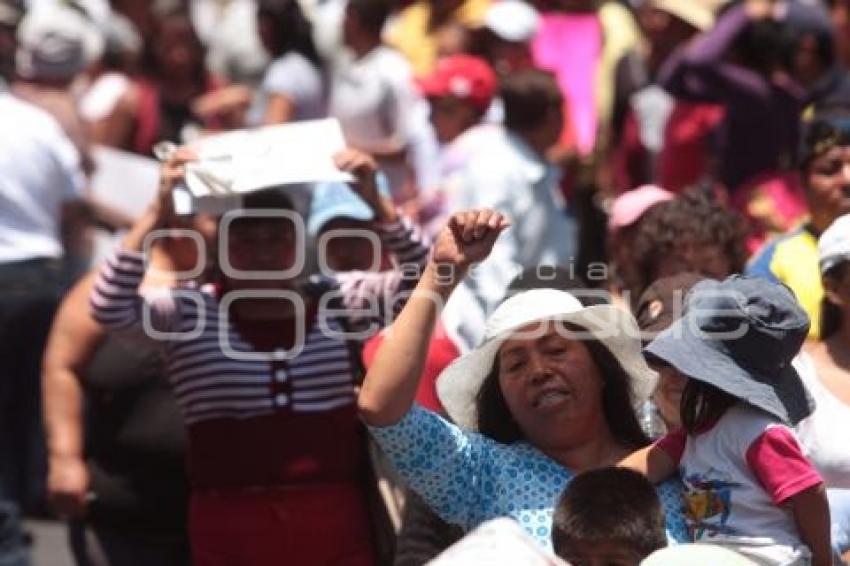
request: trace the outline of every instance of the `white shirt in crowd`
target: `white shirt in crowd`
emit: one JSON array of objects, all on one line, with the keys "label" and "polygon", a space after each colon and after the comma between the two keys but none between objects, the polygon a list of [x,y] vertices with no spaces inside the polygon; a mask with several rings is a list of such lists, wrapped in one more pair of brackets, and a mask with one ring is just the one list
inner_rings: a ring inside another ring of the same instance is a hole
[{"label": "white shirt in crowd", "polygon": [[254,126],[261,124],[265,115],[269,95],[284,95],[292,101],[294,108],[293,121],[320,119],[326,116],[326,95],[320,71],[308,59],[299,53],[291,51],[272,62],[263,79],[257,99],[248,118],[249,125]]},{"label": "white shirt in crowd", "polygon": [[850,408],[827,389],[820,381],[812,358],[807,353],[801,353],[794,361],[794,365],[815,402],[815,411],[797,426],[796,432],[806,455],[821,475],[827,487],[846,489],[850,488],[850,445],[843,437],[850,429]]},{"label": "white shirt in crowd", "polygon": [[0,130],[0,264],[39,258],[59,258],[64,254],[60,236],[60,227],[63,203],[82,197],[85,179],[80,166],[80,157],[77,150],[62,130],[57,121],[44,111],[7,93],[0,93],[0,122],[4,125]]},{"label": "white shirt in crowd", "polygon": [[[457,209],[452,208],[458,204],[458,195],[462,188],[465,168],[475,155],[486,148],[492,140],[501,141],[505,132],[499,125],[482,122],[465,131],[452,141],[442,146],[436,146],[428,166],[429,170],[435,173],[430,185],[420,186],[419,196],[420,202],[420,216],[427,232],[434,236],[444,227],[448,219]],[[434,132],[429,123],[429,128]]]},{"label": "white shirt in crowd", "polygon": [[[335,62],[332,78],[329,102],[329,114],[339,120],[348,145],[368,151],[375,146],[392,143],[404,147],[409,143],[410,117],[417,99],[410,65],[402,55],[392,48],[381,45],[357,60],[347,49]],[[403,159],[378,159],[381,169],[387,176],[392,194],[397,197],[406,185],[409,168]]]},{"label": "white shirt in crowd", "polygon": [[[664,437],[659,443],[670,445],[685,440],[679,457],[667,451],[678,467],[680,476],[685,486],[684,501],[690,529],[695,541],[728,547],[763,565],[782,566],[802,566],[810,562],[811,553],[800,538],[792,511],[782,503],[808,486],[820,483],[820,478],[805,458],[793,432],[768,413],[739,402],[727,410],[709,430],[691,436],[680,429]],[[668,442],[675,437],[677,442]]]},{"label": "white shirt in crowd", "polygon": [[559,190],[559,172],[518,137],[505,131],[486,137],[486,145],[475,153],[459,174],[459,186],[449,206],[450,211],[487,207],[506,213],[513,223],[500,237],[489,257],[475,268],[449,300],[443,315],[443,321],[449,334],[463,351],[476,346],[483,337],[484,321],[504,297],[510,282],[525,268],[542,265],[569,265],[574,258],[576,237],[575,223],[566,209]]},{"label": "white shirt in crowd", "polygon": [[114,111],[118,103],[131,87],[131,82],[128,76],[119,72],[107,72],[95,79],[82,97],[80,103],[80,112],[83,118],[90,122],[96,122],[108,118]]}]

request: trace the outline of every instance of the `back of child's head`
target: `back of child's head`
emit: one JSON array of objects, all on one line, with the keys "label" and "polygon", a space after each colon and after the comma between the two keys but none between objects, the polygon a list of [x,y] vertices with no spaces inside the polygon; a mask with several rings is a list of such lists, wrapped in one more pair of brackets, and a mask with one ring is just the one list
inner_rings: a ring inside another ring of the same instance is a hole
[{"label": "back of child's head", "polygon": [[688,379],[682,392],[680,408],[680,418],[683,428],[691,435],[711,428],[725,413],[731,407],[738,402],[737,398],[714,386],[696,379]]},{"label": "back of child's head", "polygon": [[552,539],[555,553],[575,566],[598,561],[604,553],[609,562],[635,564],[656,550],[665,547],[667,543],[663,508],[653,485],[642,475],[629,469],[612,467],[588,471],[577,476],[569,483],[557,502],[553,518]]},{"label": "back of child's head", "polygon": [[386,0],[351,0],[348,4],[349,13],[355,17],[362,28],[378,37],[380,36],[390,12],[391,8],[390,2]]}]

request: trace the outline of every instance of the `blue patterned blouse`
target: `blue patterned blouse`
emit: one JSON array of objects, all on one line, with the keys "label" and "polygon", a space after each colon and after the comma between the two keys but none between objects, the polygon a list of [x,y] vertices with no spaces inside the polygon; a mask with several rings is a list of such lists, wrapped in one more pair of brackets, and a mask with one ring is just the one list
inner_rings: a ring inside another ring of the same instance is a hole
[{"label": "blue patterned blouse", "polygon": [[[410,487],[424,498],[435,512],[445,520],[459,525],[468,530],[489,519],[507,516],[517,520],[529,534],[546,547],[551,549],[550,533],[554,504],[573,474],[526,442],[505,445],[479,434],[464,431],[419,405],[415,405],[397,425],[382,428],[372,427],[371,432]],[[657,487],[666,514],[668,538],[676,542],[690,542],[681,509],[681,486],[678,480],[671,480]]]}]

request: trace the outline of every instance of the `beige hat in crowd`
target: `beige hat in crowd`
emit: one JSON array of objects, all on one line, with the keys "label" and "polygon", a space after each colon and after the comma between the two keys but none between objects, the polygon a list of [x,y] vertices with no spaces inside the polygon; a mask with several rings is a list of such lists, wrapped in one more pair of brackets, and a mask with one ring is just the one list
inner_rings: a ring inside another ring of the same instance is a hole
[{"label": "beige hat in crowd", "polygon": [[650,0],[652,7],[670,14],[686,22],[698,30],[703,31],[710,29],[714,24],[716,16],[722,7],[727,4],[731,0]]}]

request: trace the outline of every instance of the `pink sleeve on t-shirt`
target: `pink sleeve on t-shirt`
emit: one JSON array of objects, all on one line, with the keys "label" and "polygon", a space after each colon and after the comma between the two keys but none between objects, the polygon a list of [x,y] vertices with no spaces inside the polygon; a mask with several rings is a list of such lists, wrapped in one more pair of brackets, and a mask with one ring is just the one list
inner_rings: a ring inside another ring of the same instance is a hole
[{"label": "pink sleeve on t-shirt", "polygon": [[803,453],[794,435],[786,426],[771,426],[750,445],[745,455],[748,465],[772,499],[774,503],[779,504],[807,489],[822,483],[821,477]]},{"label": "pink sleeve on t-shirt", "polygon": [[672,460],[678,466],[685,449],[687,438],[687,433],[682,427],[666,434],[655,442],[655,446],[663,450]]}]

